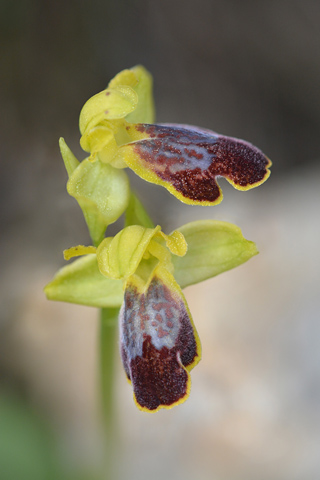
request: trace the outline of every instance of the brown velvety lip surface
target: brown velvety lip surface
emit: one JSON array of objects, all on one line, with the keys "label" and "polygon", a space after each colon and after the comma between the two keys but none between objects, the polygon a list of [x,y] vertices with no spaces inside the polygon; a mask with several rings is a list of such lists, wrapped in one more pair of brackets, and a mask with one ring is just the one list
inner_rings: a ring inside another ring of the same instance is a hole
[{"label": "brown velvety lip surface", "polygon": [[132,144],[135,153],[141,160],[146,168],[151,170],[162,180],[172,185],[174,189],[186,198],[200,202],[208,202],[213,203],[217,201],[222,194],[216,181],[216,177],[222,176],[232,183],[236,188],[245,190],[261,184],[269,175],[268,168],[271,164],[270,160],[256,147],[245,141],[199,129],[195,130],[185,128],[178,126],[152,125],[138,124],[135,129],[146,134],[150,137],[139,141]]},{"label": "brown velvety lip surface", "polygon": [[121,356],[127,376],[132,383],[137,404],[143,409],[153,411],[161,407],[170,407],[182,401],[187,397],[190,386],[189,375],[185,368],[192,365],[199,354],[194,328],[191,322],[184,304],[180,297],[176,295],[159,279],[155,276],[145,293],[139,293],[133,285],[126,290],[123,307],[120,314],[121,342]]}]

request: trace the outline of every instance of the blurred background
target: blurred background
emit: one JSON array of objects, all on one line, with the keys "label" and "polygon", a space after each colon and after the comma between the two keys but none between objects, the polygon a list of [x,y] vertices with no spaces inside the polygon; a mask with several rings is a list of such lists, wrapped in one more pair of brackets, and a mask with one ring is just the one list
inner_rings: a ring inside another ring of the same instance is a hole
[{"label": "blurred background", "polygon": [[246,238],[256,241],[261,254],[240,267],[185,291],[203,346],[203,359],[193,372],[191,398],[180,407],[150,415],[137,411],[118,356],[115,395],[117,407],[118,443],[115,456],[119,479],[280,480],[319,480],[320,471],[320,351],[319,292],[320,58],[320,3],[315,0],[300,1],[172,0],[151,1],[145,0],[17,0],[0,0],[1,208],[0,357],[0,480],[98,478],[103,456],[97,394],[97,362],[98,326],[96,309],[46,301],[42,290],[63,263],[62,249],[90,241],[80,209],[65,189],[67,177],[58,149],[58,138],[62,135],[78,157],[83,158],[79,144],[78,115],[87,98],[104,89],[110,79],[120,70],[142,63],[153,73],[158,122],[190,123],[256,143],[273,161],[272,175],[266,184],[249,192],[237,192],[223,180],[224,200],[220,206],[201,208],[182,205],[166,191],[130,176],[133,185],[154,219],[167,232],[189,221],[202,218],[225,220],[240,225]]}]

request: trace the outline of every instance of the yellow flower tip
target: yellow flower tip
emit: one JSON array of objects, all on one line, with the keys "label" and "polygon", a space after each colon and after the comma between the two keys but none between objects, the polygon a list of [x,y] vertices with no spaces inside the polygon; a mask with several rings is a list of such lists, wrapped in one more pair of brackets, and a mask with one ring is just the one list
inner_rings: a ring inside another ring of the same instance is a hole
[{"label": "yellow flower tip", "polygon": [[133,69],[126,69],[118,73],[109,83],[108,88],[114,88],[121,85],[125,86],[135,87],[139,81],[137,76],[133,67]]},{"label": "yellow flower tip", "polygon": [[118,88],[122,86],[130,87],[138,94],[138,102],[134,111],[127,114],[126,116],[126,120],[131,123],[153,123],[155,119],[155,111],[153,97],[153,81],[152,76],[142,65],[138,65],[132,68],[124,70],[115,76],[110,82],[108,88]]},{"label": "yellow flower tip", "polygon": [[177,230],[167,237],[166,242],[167,246],[173,254],[181,257],[185,255],[187,252],[188,246],[183,234]]},{"label": "yellow flower tip", "polygon": [[137,86],[138,83],[146,79],[150,82],[152,81],[152,77],[146,68],[141,65],[136,65],[130,69],[126,69],[118,73],[109,83],[108,88],[114,88],[121,85],[124,86],[129,86],[133,88]]},{"label": "yellow flower tip", "polygon": [[64,259],[68,260],[74,257],[81,256],[89,254],[96,253],[96,247],[92,246],[88,246],[78,245],[79,246],[72,247],[63,251]]},{"label": "yellow flower tip", "polygon": [[139,80],[143,77],[145,77],[150,81],[152,81],[152,76],[151,74],[143,65],[139,64],[135,66],[130,69],[135,73]]}]

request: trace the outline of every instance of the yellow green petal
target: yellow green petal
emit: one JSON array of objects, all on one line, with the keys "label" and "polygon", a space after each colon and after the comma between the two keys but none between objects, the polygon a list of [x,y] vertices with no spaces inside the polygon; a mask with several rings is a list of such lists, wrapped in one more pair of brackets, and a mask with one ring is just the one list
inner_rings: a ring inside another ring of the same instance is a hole
[{"label": "yellow green petal", "polygon": [[137,268],[152,238],[160,229],[159,225],[153,229],[145,228],[141,226],[135,225],[127,227],[122,230],[113,238],[107,238],[102,241],[97,251],[97,255],[98,263],[101,273],[111,278],[123,279],[132,275]]},{"label": "yellow green petal", "polygon": [[172,261],[174,268],[174,275],[181,288],[203,281],[242,264],[258,253],[257,247],[254,242],[246,240],[243,236],[240,228],[227,222],[208,220],[200,220],[183,225],[179,230],[185,238],[188,245],[188,250],[184,258],[172,257]]},{"label": "yellow green petal", "polygon": [[99,153],[99,158],[102,162],[106,163],[110,163],[115,155],[117,151],[118,147],[115,139],[114,132],[108,127],[103,125],[99,125],[87,131],[81,138],[80,143],[82,148],[86,151],[91,153],[90,160],[95,160],[95,156]]},{"label": "yellow green petal", "polygon": [[92,246],[88,246],[78,245],[79,246],[72,247],[68,249],[64,250],[63,254],[65,260],[68,260],[72,258],[77,256],[81,256],[93,253],[96,253],[96,247]]},{"label": "yellow green petal", "polygon": [[154,266],[153,262],[149,262],[146,266],[141,260],[148,260],[150,255],[156,259],[169,270],[171,270],[171,257],[170,252],[181,256],[186,253],[187,245],[181,232],[176,231],[170,235],[166,235],[162,232],[160,225],[152,229],[137,225],[134,225],[123,228],[114,238],[109,237],[103,240],[97,251],[98,262],[100,270],[103,274],[112,278],[126,278],[134,274],[138,268],[144,272],[149,271],[146,276],[143,272],[142,276],[147,282]]},{"label": "yellow green petal", "polygon": [[138,82],[134,89],[138,95],[138,103],[136,109],[126,117],[126,121],[133,123],[153,123],[155,120],[155,110],[153,96],[153,80],[151,75],[143,66],[137,66],[132,69],[138,78]]},{"label": "yellow green petal", "polygon": [[117,307],[121,305],[123,300],[123,281],[107,278],[100,273],[97,263],[96,255],[90,254],[75,261],[59,270],[52,281],[44,289],[47,298],[51,300],[62,301],[101,308],[112,307]]},{"label": "yellow green petal", "polygon": [[166,244],[169,249],[173,254],[181,257],[185,255],[187,251],[188,247],[188,246],[183,234],[178,230],[177,230],[172,233],[173,234],[167,235],[162,232],[158,232],[161,233],[166,242]]},{"label": "yellow green petal", "polygon": [[82,135],[88,130],[89,130],[105,120],[111,120],[123,118],[130,113],[136,108],[138,101],[138,95],[130,86],[119,86],[112,88],[108,88],[90,98],[83,107],[80,114],[79,125],[80,131]]}]

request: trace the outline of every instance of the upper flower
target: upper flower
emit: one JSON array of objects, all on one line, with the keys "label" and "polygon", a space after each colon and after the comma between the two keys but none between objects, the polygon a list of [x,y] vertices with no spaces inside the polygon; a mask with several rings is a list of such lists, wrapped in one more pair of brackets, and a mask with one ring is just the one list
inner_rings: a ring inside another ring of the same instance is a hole
[{"label": "upper flower", "polygon": [[67,146],[64,140],[60,138],[60,148],[69,176],[67,188],[70,195],[76,198],[82,209],[92,238],[97,246],[103,238],[107,226],[117,220],[126,209],[128,205],[130,194],[129,182],[123,168],[128,167],[145,180],[163,186],[184,203],[195,205],[214,205],[221,202],[223,195],[216,178],[220,176],[225,177],[236,189],[247,190],[257,186],[264,182],[270,174],[271,161],[257,148],[245,141],[221,135],[206,129],[185,125],[164,124],[160,125],[154,124],[154,112],[151,75],[141,65],[128,70],[122,71],[111,81],[106,89],[90,98],[81,109],[79,124],[81,135],[80,145],[90,155],[80,164]]},{"label": "upper flower", "polygon": [[111,81],[107,89],[88,100],[81,111],[80,118],[81,146],[93,156],[99,155],[100,159],[116,166],[127,166],[145,180],[165,187],[180,200],[188,204],[211,205],[221,202],[222,193],[215,177],[223,176],[238,190],[247,190],[257,186],[264,182],[270,174],[271,161],[257,148],[245,141],[221,135],[209,130],[187,125],[164,124],[160,125],[152,124],[153,111],[150,75],[141,66],[133,69],[121,72]]}]

